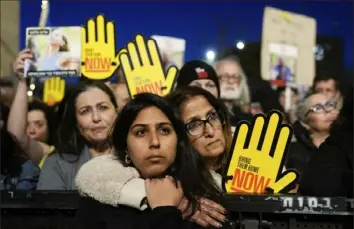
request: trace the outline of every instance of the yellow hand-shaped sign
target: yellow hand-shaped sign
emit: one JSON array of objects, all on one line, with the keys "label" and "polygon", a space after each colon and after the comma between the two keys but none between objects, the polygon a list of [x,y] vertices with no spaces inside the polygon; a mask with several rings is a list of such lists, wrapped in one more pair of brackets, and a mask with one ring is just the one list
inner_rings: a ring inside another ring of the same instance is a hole
[{"label": "yellow hand-shaped sign", "polygon": [[128,54],[123,52],[120,56],[121,65],[128,87],[131,98],[132,97],[137,94],[144,92],[148,92],[160,95],[161,96],[167,95],[171,90],[175,81],[178,67],[172,66],[167,70],[167,76],[166,76],[162,65],[161,58],[156,41],[152,39],[149,39],[146,44],[144,37],[139,34],[136,37],[136,43],[129,42],[127,46]]},{"label": "yellow hand-shaped sign", "polygon": [[65,80],[64,80],[59,77],[53,77],[55,78],[50,78],[45,81],[44,86],[43,97],[43,101],[50,106],[51,106],[59,102],[63,99],[65,91]]},{"label": "yellow hand-shaped sign", "polygon": [[84,77],[94,80],[99,80],[106,79],[112,76],[120,64],[119,58],[119,53],[126,52],[123,48],[116,56],[115,37],[115,27],[114,22],[110,21],[106,23],[105,19],[103,15],[98,15],[96,20],[92,19],[88,19],[86,28],[82,27],[81,31],[82,47],[82,55],[81,72]]},{"label": "yellow hand-shaped sign", "polygon": [[[288,170],[282,173],[286,152],[291,140],[292,130],[290,126],[281,123],[281,114],[276,111],[271,111],[266,118],[264,115],[257,115],[251,124],[244,122],[238,124],[234,137],[227,174],[228,180],[224,183],[224,187],[227,193],[241,192],[252,193],[264,193],[266,188],[274,193],[278,193],[287,189],[298,179],[298,173],[294,170]],[[249,142],[245,144],[249,137]],[[249,131],[252,126],[252,132]]]}]

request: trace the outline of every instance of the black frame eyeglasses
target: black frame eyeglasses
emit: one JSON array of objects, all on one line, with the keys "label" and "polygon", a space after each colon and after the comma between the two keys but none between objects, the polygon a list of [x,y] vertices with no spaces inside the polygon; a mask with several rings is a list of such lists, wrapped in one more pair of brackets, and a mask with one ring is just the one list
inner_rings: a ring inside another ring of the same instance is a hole
[{"label": "black frame eyeglasses", "polygon": [[215,112],[207,117],[207,119],[200,119],[191,121],[184,125],[188,133],[193,136],[203,135],[205,132],[206,124],[209,123],[212,128],[215,129],[220,128],[225,124],[225,120],[222,115],[218,114],[218,112]]}]

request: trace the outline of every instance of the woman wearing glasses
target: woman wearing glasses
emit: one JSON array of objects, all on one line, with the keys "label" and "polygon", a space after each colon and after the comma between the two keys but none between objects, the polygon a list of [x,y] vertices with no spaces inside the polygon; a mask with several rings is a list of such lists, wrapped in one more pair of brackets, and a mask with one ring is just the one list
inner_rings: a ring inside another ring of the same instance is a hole
[{"label": "woman wearing glasses", "polygon": [[331,124],[336,120],[339,113],[336,102],[325,95],[325,94],[312,92],[306,96],[304,100],[299,104],[297,112],[298,121],[293,124],[294,134],[297,141],[290,146],[287,161],[286,168],[294,168],[300,172],[300,177],[305,170],[311,157],[317,152],[319,147],[325,140],[329,136]]},{"label": "woman wearing glasses", "polygon": [[349,86],[343,93],[343,106],[340,112],[338,119],[332,124],[331,128],[330,135],[321,145],[318,152],[314,154],[309,163],[308,168],[304,173],[300,183],[299,191],[301,195],[312,196],[317,196],[334,197],[339,196],[344,197],[353,198],[353,138],[353,86]]},{"label": "woman wearing glasses", "polygon": [[171,103],[176,105],[187,130],[190,143],[202,156],[219,187],[222,185],[222,178],[220,174],[224,173],[224,168],[228,158],[227,152],[229,151],[232,140],[232,136],[231,127],[226,108],[209,92],[198,87],[189,87],[191,86],[179,88],[167,96],[167,98]]}]

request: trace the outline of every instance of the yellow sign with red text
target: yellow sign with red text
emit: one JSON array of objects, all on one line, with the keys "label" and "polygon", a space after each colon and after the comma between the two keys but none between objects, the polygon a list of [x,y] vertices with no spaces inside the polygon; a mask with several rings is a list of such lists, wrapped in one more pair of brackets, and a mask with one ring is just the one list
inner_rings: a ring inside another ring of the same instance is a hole
[{"label": "yellow sign with red text", "polygon": [[109,78],[115,73],[120,64],[119,58],[119,54],[126,52],[126,49],[121,49],[117,54],[116,50],[116,46],[115,25],[111,20],[107,22],[103,15],[98,15],[95,20],[93,19],[88,19],[86,27],[81,28],[82,45],[81,66],[81,72],[83,76],[89,79],[96,80],[101,80]]},{"label": "yellow sign with red text", "polygon": [[233,141],[230,154],[229,163],[226,176],[227,178],[224,184],[224,188],[227,193],[264,193],[268,191],[274,193],[285,192],[290,190],[298,178],[298,172],[294,170],[289,170],[283,171],[284,162],[287,150],[291,140],[292,132],[291,126],[285,124],[281,124],[282,120],[282,116],[280,112],[276,111],[271,111],[267,116],[261,115],[256,115],[251,124],[247,122],[240,122],[237,126]]},{"label": "yellow sign with red text", "polygon": [[160,54],[155,40],[151,39],[146,39],[139,33],[136,37],[135,42],[129,42],[127,45],[127,53],[121,53],[119,57],[121,65],[129,91],[129,93],[132,98],[137,94],[145,92],[153,93],[162,96],[167,95],[171,90],[174,84],[178,70],[176,66],[171,66],[165,73],[162,63]]}]

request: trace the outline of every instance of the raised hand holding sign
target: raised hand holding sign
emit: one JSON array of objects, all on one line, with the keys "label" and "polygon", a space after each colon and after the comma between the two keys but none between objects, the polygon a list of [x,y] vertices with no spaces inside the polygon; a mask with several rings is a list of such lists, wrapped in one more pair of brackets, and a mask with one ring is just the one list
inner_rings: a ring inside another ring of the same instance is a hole
[{"label": "raised hand holding sign", "polygon": [[44,102],[50,106],[52,106],[57,103],[62,101],[63,98],[65,93],[65,80],[64,80],[59,77],[53,77],[55,78],[50,78],[45,81],[44,85],[43,98],[43,102]]},{"label": "raised hand holding sign", "polygon": [[[236,133],[234,137],[227,174],[227,177],[231,178],[224,183],[224,187],[227,193],[243,192],[248,193],[264,193],[267,189],[274,193],[278,193],[289,188],[298,179],[298,173],[293,170],[287,170],[282,173],[286,153],[292,134],[292,128],[288,125],[281,124],[281,114],[276,111],[271,111],[266,118],[264,115],[257,115],[251,124],[244,122],[239,123],[236,129]],[[250,137],[249,144],[246,144],[247,137]],[[248,131],[252,128],[252,132]]]},{"label": "raised hand holding sign", "polygon": [[106,79],[112,76],[120,64],[119,58],[119,54],[127,51],[123,49],[116,55],[115,36],[115,24],[111,21],[106,22],[106,21],[103,15],[97,15],[96,20],[92,19],[88,19],[86,28],[82,27],[81,31],[82,35],[82,55],[81,72],[84,77],[94,80],[99,80]]},{"label": "raised hand holding sign", "polygon": [[167,71],[166,75],[162,66],[161,57],[155,40],[149,39],[146,43],[143,35],[137,34],[135,43],[129,42],[127,46],[128,53],[120,53],[120,59],[121,65],[128,87],[131,98],[138,93],[147,92],[157,94],[161,96],[168,94],[171,90],[175,81],[177,72],[177,67],[171,66]]}]

